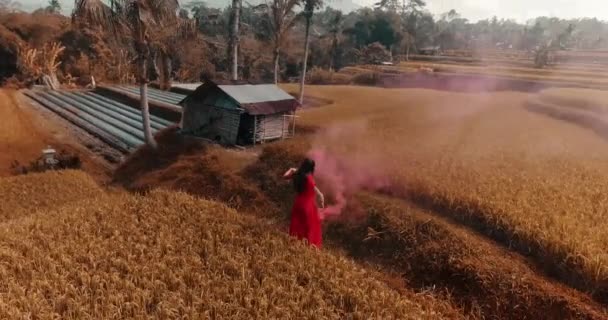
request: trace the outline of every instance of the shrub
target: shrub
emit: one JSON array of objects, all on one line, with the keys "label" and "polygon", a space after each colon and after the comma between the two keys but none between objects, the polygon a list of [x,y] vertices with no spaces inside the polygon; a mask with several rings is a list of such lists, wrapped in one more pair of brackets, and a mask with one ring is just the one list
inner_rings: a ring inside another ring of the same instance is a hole
[{"label": "shrub", "polygon": [[371,64],[378,64],[383,62],[391,60],[391,56],[389,51],[381,44],[379,42],[375,42],[363,48],[361,53],[361,57],[364,63]]},{"label": "shrub", "polygon": [[349,84],[351,81],[351,77],[346,74],[338,73],[323,69],[315,67],[309,72],[307,76],[308,80],[307,80],[309,84]]},{"label": "shrub", "polygon": [[350,84],[352,81],[352,77],[346,74],[340,73],[334,73],[333,76],[332,80],[332,84],[339,85],[343,85]]},{"label": "shrub", "polygon": [[354,84],[363,85],[369,85],[373,86],[377,85],[381,83],[381,77],[379,73],[375,72],[367,72],[365,73],[360,73],[353,77],[352,81]]}]

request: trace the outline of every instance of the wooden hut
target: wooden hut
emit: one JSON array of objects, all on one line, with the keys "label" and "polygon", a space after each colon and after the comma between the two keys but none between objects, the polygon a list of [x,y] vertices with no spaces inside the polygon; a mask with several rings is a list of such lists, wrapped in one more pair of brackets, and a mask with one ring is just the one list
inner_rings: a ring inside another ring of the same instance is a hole
[{"label": "wooden hut", "polygon": [[182,133],[209,139],[225,145],[243,145],[261,143],[270,140],[281,139],[292,135],[295,124],[295,111],[299,104],[293,97],[274,84],[253,84],[234,81],[222,84],[207,80],[178,104],[182,106],[182,117],[180,125]]}]

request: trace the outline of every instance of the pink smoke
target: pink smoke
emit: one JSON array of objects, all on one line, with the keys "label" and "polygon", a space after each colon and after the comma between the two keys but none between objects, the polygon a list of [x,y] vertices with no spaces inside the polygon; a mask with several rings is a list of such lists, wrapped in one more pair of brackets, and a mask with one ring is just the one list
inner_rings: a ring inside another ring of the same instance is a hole
[{"label": "pink smoke", "polygon": [[320,211],[323,219],[336,219],[340,217],[347,205],[349,196],[361,191],[374,191],[388,187],[390,183],[388,176],[383,170],[382,163],[371,154],[363,150],[352,149],[347,153],[341,153],[332,148],[333,143],[345,144],[346,136],[356,131],[364,130],[360,125],[348,125],[344,126],[334,126],[322,133],[322,138],[309,152],[307,156],[316,161],[315,177],[324,190],[322,190],[325,194],[333,195],[333,199],[325,199],[332,204]]}]

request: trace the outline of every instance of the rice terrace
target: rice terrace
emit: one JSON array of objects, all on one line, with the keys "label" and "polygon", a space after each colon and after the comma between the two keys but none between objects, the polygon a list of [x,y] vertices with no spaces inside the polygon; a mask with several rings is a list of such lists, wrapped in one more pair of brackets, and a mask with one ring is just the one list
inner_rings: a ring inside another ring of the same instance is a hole
[{"label": "rice terrace", "polygon": [[0,319],[608,319],[608,6],[591,1],[553,3],[513,1],[494,7],[480,0],[453,4],[437,0],[374,1],[268,0],[245,1],[93,0],[0,0]]}]

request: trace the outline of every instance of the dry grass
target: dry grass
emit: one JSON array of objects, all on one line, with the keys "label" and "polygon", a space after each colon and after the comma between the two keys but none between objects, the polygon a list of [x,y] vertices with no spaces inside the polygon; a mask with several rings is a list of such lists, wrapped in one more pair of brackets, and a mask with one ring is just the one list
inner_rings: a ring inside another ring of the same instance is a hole
[{"label": "dry grass", "polygon": [[220,147],[206,145],[197,140],[182,136],[177,133],[175,128],[170,128],[160,133],[157,137],[159,148],[154,150],[144,146],[128,158],[114,173],[114,181],[129,190],[136,191],[148,191],[160,187],[171,190],[179,191],[223,202],[237,210],[271,215],[272,208],[261,192],[250,183],[235,173],[250,162],[255,160],[255,155],[250,155],[224,149]]},{"label": "dry grass", "polygon": [[385,161],[371,164],[387,169],[407,195],[462,222],[466,223],[531,256],[550,273],[577,288],[594,293],[602,301],[608,292],[608,197],[608,151],[606,141],[592,131],[528,111],[524,107],[529,95],[516,93],[503,93],[470,95],[421,90],[396,90],[354,87],[312,87],[307,90],[313,96],[332,98],[335,102],[332,106],[301,112],[302,125],[328,126],[350,121],[365,121],[366,130],[348,131],[329,147],[336,153],[351,156],[374,154]]},{"label": "dry grass", "polygon": [[585,89],[563,88],[557,89],[549,89],[541,92],[538,98],[542,101],[564,107],[577,108],[598,112],[603,114],[608,112],[608,92],[604,91]]},{"label": "dry grass", "polygon": [[[3,283],[0,289],[0,318],[51,318],[74,319],[140,318],[277,319],[437,319],[440,315],[409,300],[374,279],[365,271],[346,259],[313,249],[269,228],[263,220],[241,215],[221,204],[198,199],[185,194],[154,190],[145,197],[125,194],[104,195],[62,206],[56,209],[5,223],[0,231],[0,273]],[[37,181],[53,179],[53,175],[35,177]]]},{"label": "dry grass", "polygon": [[58,206],[83,199],[94,197],[103,192],[93,179],[82,171],[64,170],[65,171],[51,172],[40,174],[34,174],[5,178],[0,179],[0,195],[2,195],[2,204],[0,207],[0,222],[29,215],[37,211],[46,211]]}]

